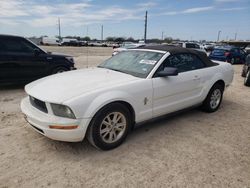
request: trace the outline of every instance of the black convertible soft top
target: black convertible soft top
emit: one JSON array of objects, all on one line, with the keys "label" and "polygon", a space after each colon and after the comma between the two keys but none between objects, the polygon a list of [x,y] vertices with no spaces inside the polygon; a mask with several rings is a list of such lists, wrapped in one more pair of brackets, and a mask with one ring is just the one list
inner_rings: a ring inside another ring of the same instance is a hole
[{"label": "black convertible soft top", "polygon": [[190,53],[195,55],[199,57],[206,65],[208,67],[217,65],[217,63],[212,62],[207,56],[205,53],[197,50],[185,48],[173,46],[167,45],[155,45],[149,46],[151,45],[147,45],[136,48],[137,49],[143,49],[154,50],[165,51],[167,53],[168,51],[171,55],[183,53]]}]

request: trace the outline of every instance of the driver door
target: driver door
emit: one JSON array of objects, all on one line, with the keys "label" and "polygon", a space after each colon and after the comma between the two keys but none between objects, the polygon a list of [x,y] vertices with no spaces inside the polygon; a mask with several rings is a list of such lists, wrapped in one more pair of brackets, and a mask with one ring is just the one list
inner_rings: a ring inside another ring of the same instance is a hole
[{"label": "driver door", "polygon": [[177,68],[179,73],[177,76],[159,77],[155,76],[153,79],[153,117],[161,116],[162,115],[183,109],[196,104],[199,103],[202,88],[201,79],[201,72],[199,69],[204,67],[204,63],[200,62],[198,64],[192,54],[175,54],[177,55],[172,55],[165,60],[162,64],[157,71],[164,70],[165,67],[173,67]]}]

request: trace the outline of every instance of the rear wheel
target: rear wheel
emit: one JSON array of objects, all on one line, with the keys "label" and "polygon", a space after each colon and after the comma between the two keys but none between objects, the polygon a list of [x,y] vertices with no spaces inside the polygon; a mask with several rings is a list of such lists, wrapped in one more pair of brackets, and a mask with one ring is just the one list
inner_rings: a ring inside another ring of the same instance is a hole
[{"label": "rear wheel", "polygon": [[235,64],[235,60],[236,62],[235,58],[232,58],[230,62],[232,65]]},{"label": "rear wheel", "polygon": [[241,75],[242,77],[246,77],[246,74],[244,70],[244,67],[243,67]]},{"label": "rear wheel", "polygon": [[68,68],[64,67],[58,67],[54,69],[53,68],[52,74],[55,74],[65,72],[69,70]]},{"label": "rear wheel", "polygon": [[217,111],[220,106],[223,96],[223,93],[224,89],[222,85],[217,83],[217,84],[214,85],[210,90],[207,96],[202,105],[202,109],[205,111],[210,113],[213,112]]},{"label": "rear wheel", "polygon": [[100,110],[94,117],[91,122],[87,134],[88,141],[94,146],[100,149],[105,150],[109,150],[117,147],[122,144],[125,139],[127,136],[131,126],[131,116],[129,110],[123,105],[119,103],[113,103],[109,105],[108,105]]},{"label": "rear wheel", "polygon": [[250,70],[248,70],[248,71],[245,78],[244,83],[245,86],[250,86]]}]

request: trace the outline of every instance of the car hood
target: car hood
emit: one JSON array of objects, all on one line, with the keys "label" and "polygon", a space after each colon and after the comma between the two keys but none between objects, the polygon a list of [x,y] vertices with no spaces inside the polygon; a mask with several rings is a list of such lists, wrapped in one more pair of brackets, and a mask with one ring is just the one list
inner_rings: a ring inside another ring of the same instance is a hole
[{"label": "car hood", "polygon": [[87,94],[94,91],[99,89],[112,88],[117,85],[119,85],[141,79],[127,74],[102,68],[88,68],[90,69],[85,69],[67,72],[54,75],[43,78],[33,82],[25,86],[25,90],[27,94],[45,102],[56,103],[60,104],[68,100],[81,95]]}]

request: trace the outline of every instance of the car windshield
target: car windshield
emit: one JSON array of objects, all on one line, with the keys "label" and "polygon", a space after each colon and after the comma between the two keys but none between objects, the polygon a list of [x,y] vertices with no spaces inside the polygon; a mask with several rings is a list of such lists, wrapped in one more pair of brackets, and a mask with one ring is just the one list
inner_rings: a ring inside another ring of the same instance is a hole
[{"label": "car windshield", "polygon": [[129,51],[125,51],[118,54],[105,61],[97,67],[104,68],[105,68],[116,71],[121,72],[142,78],[146,78],[150,72],[159,60],[163,57],[164,53],[155,52],[131,50]]}]

